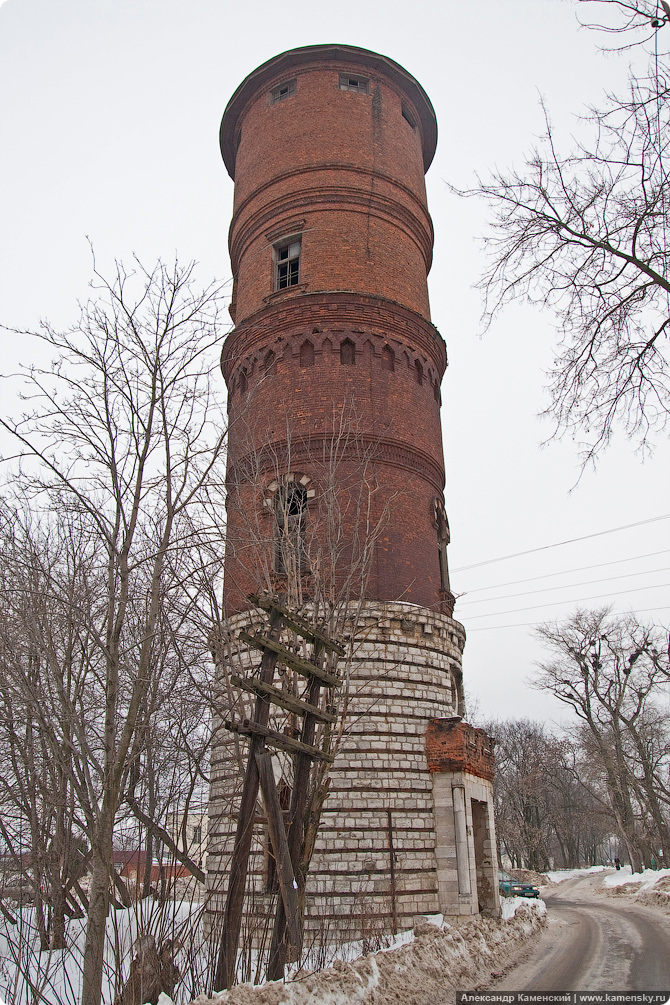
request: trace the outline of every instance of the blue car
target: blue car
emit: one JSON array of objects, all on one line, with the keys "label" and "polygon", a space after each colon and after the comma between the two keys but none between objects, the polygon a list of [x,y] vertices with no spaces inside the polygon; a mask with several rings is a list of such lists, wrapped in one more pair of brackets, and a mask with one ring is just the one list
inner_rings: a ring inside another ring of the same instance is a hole
[{"label": "blue car", "polygon": [[500,896],[511,897],[516,897],[539,898],[540,894],[539,888],[531,884],[524,883],[515,879],[508,873],[502,870],[498,870],[499,890]]}]

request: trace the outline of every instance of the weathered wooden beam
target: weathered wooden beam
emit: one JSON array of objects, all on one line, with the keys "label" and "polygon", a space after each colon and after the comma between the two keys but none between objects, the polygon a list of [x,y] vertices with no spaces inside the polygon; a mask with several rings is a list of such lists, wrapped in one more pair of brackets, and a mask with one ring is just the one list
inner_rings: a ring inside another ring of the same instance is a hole
[{"label": "weathered wooden beam", "polygon": [[237,675],[231,675],[231,683],[250,693],[266,695],[272,703],[276,704],[288,711],[303,715],[311,714],[317,721],[334,723],[337,719],[337,715],[320,709],[314,705],[286,694],[275,687],[265,683],[256,678],[242,678]]},{"label": "weathered wooden beam", "polygon": [[293,754],[304,754],[314,759],[324,760],[330,763],[334,762],[334,755],[323,752],[315,747],[289,737],[284,734],[273,731],[249,719],[238,722],[229,720],[224,723],[225,728],[230,731],[254,737],[262,737],[269,745]]},{"label": "weathered wooden beam", "polygon": [[[289,814],[287,838],[293,869],[298,881],[300,895],[304,884],[304,876],[300,875],[299,866],[303,856],[304,836],[304,821],[308,796],[310,772],[312,761],[303,754],[296,756],[294,764],[294,779]],[[287,914],[281,901],[277,907],[271,945],[267,976],[267,980],[278,980],[284,977],[288,949],[287,942]],[[313,744],[315,733],[315,719],[310,715],[304,716],[301,738],[301,742],[308,746]],[[320,681],[315,676],[309,681],[309,701],[315,705],[319,701]],[[314,658],[318,659],[322,652],[321,646],[317,643],[314,648]]]},{"label": "weathered wooden beam", "polygon": [[240,630],[238,637],[242,642],[262,651],[271,651],[278,661],[289,667],[304,676],[309,677],[314,676],[327,685],[333,687],[341,687],[341,682],[338,678],[324,670],[319,666],[292,653],[279,643],[266,637],[248,633]]},{"label": "weathered wooden beam", "polygon": [[344,647],[330,638],[327,634],[304,619],[283,607],[275,600],[270,597],[251,593],[247,598],[258,607],[268,612],[275,610],[279,612],[284,620],[285,626],[291,629],[309,641],[320,644],[325,650],[333,652],[344,658],[346,652]]},{"label": "weathered wooden beam", "polygon": [[[222,931],[214,977],[215,991],[231,987],[235,983],[237,954],[241,924],[248,865],[259,784],[259,776],[255,753],[265,744],[262,735],[256,734],[252,737],[241,798],[233,852],[231,858],[229,877]],[[276,656],[270,649],[266,649],[261,660],[261,679],[269,684],[273,680],[276,664]],[[254,717],[263,727],[269,720],[270,702],[260,694],[256,700]],[[275,637],[279,635],[283,621],[279,612],[273,612],[270,619],[269,634]]]},{"label": "weathered wooden beam", "polygon": [[292,962],[300,957],[302,937],[297,883],[295,879],[289,851],[282,811],[276,786],[270,755],[265,751],[256,751],[255,757],[259,772],[260,786],[268,820],[268,830],[275,860],[281,896],[287,921],[289,936],[288,962]]}]

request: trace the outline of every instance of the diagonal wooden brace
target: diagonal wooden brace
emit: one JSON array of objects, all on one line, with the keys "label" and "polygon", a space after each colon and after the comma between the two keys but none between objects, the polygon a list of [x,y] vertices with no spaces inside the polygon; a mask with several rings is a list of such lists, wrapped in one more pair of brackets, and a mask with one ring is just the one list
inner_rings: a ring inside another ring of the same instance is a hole
[{"label": "diagonal wooden brace", "polygon": [[297,886],[291,861],[283,816],[275,781],[270,755],[266,750],[259,750],[254,754],[259,774],[260,786],[266,812],[270,839],[275,858],[280,890],[287,922],[289,941],[288,963],[299,959],[302,939],[299,904]]}]

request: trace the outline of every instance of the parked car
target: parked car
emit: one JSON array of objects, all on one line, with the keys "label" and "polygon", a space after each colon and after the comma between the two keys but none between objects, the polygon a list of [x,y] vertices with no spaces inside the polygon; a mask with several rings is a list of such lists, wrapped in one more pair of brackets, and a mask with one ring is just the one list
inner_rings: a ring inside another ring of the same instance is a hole
[{"label": "parked car", "polygon": [[499,890],[500,896],[511,897],[519,896],[517,897],[539,898],[539,888],[534,885],[518,881],[507,872],[502,870],[498,870]]}]

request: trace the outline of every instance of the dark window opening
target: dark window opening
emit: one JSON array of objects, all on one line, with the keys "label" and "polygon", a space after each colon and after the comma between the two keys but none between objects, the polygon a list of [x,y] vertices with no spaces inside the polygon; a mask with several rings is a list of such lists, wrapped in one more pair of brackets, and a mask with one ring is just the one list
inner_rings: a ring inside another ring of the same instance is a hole
[{"label": "dark window opening", "polygon": [[438,549],[438,556],[440,575],[440,582],[441,590],[445,592],[450,592],[450,582],[448,565],[447,550],[450,540],[450,530],[445,508],[444,503],[439,497],[434,500],[434,506],[435,526],[437,531]]},{"label": "dark window opening", "polygon": [[314,363],[314,346],[308,339],[300,346],[300,366],[303,367],[312,366]]},{"label": "dark window opening", "polygon": [[196,825],[193,829],[193,835],[192,837],[193,843],[198,844],[202,841],[202,829],[201,825]]},{"label": "dark window opening", "polygon": [[404,102],[401,106],[401,110],[402,116],[408,123],[413,130],[416,130],[416,122],[413,115],[405,105]]},{"label": "dark window opening", "polygon": [[350,339],[346,339],[341,343],[340,350],[340,361],[342,365],[354,365],[355,361],[356,351],[354,343]]},{"label": "dark window opening", "polygon": [[277,103],[296,93],[297,89],[297,82],[296,77],[273,88],[270,93],[270,98],[271,104]]},{"label": "dark window opening", "polygon": [[395,353],[389,346],[385,346],[382,351],[382,369],[393,372],[395,368]]},{"label": "dark window opening", "polygon": [[417,383],[421,386],[423,385],[424,375],[423,367],[420,361],[417,360],[415,363],[415,372]]},{"label": "dark window opening", "polygon": [[240,393],[246,393],[248,386],[248,380],[246,370],[242,369],[240,372],[238,380],[238,385]]},{"label": "dark window opening", "polygon": [[367,94],[369,93],[369,81],[367,78],[346,74],[340,74],[339,79],[339,87],[341,90],[354,91]]},{"label": "dark window opening", "polygon": [[306,569],[306,552],[305,541],[307,506],[307,488],[298,482],[290,482],[278,488],[275,497],[275,571],[282,575],[299,574]]},{"label": "dark window opening", "polygon": [[269,373],[275,362],[275,353],[270,349],[265,356],[263,365],[266,373]]},{"label": "dark window opening", "polygon": [[275,247],[275,290],[281,290],[298,284],[300,279],[300,260],[301,244],[300,240],[295,240]]}]

